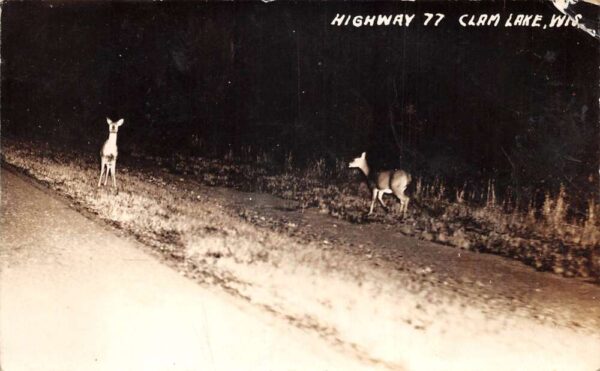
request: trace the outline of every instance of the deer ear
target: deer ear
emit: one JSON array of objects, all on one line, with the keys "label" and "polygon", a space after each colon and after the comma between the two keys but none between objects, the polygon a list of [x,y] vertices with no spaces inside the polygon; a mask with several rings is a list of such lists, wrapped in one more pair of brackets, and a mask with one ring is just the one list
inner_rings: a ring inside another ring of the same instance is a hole
[{"label": "deer ear", "polygon": [[124,122],[124,119],[121,119],[116,122],[117,126],[121,126]]},{"label": "deer ear", "polygon": [[361,154],[361,158],[364,158],[362,159],[366,158],[366,152],[364,152]]},{"label": "deer ear", "polygon": [[107,122],[109,125],[113,123],[112,122],[109,118],[106,118]]}]

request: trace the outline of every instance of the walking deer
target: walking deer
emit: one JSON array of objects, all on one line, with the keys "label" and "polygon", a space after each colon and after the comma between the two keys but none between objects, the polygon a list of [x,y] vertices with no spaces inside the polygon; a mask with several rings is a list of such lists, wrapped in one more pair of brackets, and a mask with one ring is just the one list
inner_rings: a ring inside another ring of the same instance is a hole
[{"label": "walking deer", "polygon": [[394,194],[399,200],[401,204],[401,212],[405,217],[410,199],[404,192],[411,181],[412,177],[409,173],[403,170],[390,170],[376,171],[372,172],[369,167],[366,158],[366,152],[363,152],[360,157],[355,158],[352,162],[349,163],[349,168],[359,168],[364,175],[367,181],[369,187],[372,191],[372,202],[370,208],[369,215],[372,214],[376,199],[380,202],[384,209],[388,210],[383,200],[383,194]]},{"label": "walking deer", "polygon": [[112,175],[113,187],[116,187],[116,180],[115,176],[117,155],[118,155],[117,144],[117,134],[120,126],[124,124],[124,118],[114,122],[107,117],[107,121],[109,128],[109,135],[100,152],[101,160],[101,168],[100,177],[98,183],[98,188],[101,184],[103,175],[105,174],[104,185],[106,185],[108,179],[109,173]]}]

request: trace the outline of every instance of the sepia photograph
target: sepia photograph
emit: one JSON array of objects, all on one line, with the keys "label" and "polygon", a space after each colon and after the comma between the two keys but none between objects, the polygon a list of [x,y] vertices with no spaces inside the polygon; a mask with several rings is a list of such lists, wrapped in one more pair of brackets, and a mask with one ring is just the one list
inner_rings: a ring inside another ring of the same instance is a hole
[{"label": "sepia photograph", "polygon": [[0,371],[26,371],[385,370],[565,370],[598,371],[600,363],[600,0],[459,1],[163,1],[5,0],[0,2]]}]

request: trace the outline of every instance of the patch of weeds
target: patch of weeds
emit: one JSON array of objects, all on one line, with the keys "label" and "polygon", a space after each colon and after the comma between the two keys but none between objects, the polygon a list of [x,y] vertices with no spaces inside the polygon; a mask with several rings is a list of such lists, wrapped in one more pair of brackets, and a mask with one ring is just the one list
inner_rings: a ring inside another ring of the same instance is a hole
[{"label": "patch of weeds", "polygon": [[[370,200],[370,191],[359,179],[358,175],[349,171],[344,161],[338,159],[331,167],[322,159],[316,160],[303,169],[293,168],[294,156],[289,152],[279,173],[269,154],[256,155],[257,162],[248,162],[231,156],[224,160],[180,156],[140,158],[140,163],[165,164],[172,173],[212,186],[223,186],[245,191],[269,193],[294,202],[294,208],[315,208],[324,213],[355,223],[376,222],[396,225],[404,234],[464,249],[497,254],[520,260],[540,270],[546,270],[567,276],[600,277],[600,206],[590,200],[585,218],[581,220],[568,219],[569,201],[564,187],[555,195],[547,194],[540,211],[533,208],[521,211],[498,199],[493,180],[488,181],[484,193],[476,197],[464,187],[451,193],[440,178],[427,183],[417,177],[408,216],[404,218],[397,212],[398,202],[394,197],[385,197],[390,210],[386,214],[377,204],[375,215],[367,216]],[[159,176],[122,169],[119,179],[123,183],[121,188],[137,191],[121,191],[115,194],[105,189],[96,190],[97,160],[93,156],[63,149],[58,151],[39,143],[14,145],[6,141],[2,154],[4,160],[26,170],[37,178],[86,205],[103,218],[117,222],[129,229],[143,232],[146,237],[159,243],[186,244],[182,241],[191,233],[198,233],[198,222],[187,219],[186,214],[191,207],[199,207],[200,202],[182,203],[163,191],[167,185]],[[270,224],[246,214],[245,218],[255,224]],[[210,226],[199,234],[214,234]],[[217,252],[211,256],[226,256],[227,252]],[[260,260],[257,254],[252,258]]]}]

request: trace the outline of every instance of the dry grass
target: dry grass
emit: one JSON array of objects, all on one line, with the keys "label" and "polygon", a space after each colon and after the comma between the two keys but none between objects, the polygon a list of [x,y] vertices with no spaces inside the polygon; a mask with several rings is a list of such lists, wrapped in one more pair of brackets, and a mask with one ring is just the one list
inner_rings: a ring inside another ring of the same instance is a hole
[{"label": "dry grass", "polygon": [[[329,165],[322,159],[314,161],[302,170],[293,167],[293,154],[286,155],[282,168],[276,168],[267,154],[257,155],[257,161],[247,162],[252,157],[249,150],[245,162],[231,154],[224,160],[175,156],[171,158],[139,157],[135,161],[157,164],[185,177],[190,176],[204,184],[230,187],[246,191],[271,193],[284,198],[298,201],[301,208],[315,207],[325,213],[357,223],[373,221],[399,225],[402,232],[416,237],[470,250],[495,253],[520,260],[541,270],[547,270],[567,276],[600,277],[600,217],[600,206],[590,200],[585,220],[568,220],[568,195],[563,187],[556,195],[547,194],[540,211],[534,207],[521,211],[498,199],[495,185],[492,179],[488,182],[484,193],[477,196],[468,192],[466,186],[451,192],[439,178],[428,184],[416,178],[409,218],[403,220],[397,211],[398,203],[390,197],[387,202],[392,208],[388,214],[378,207],[375,216],[367,217],[370,194],[365,184],[360,183],[358,174],[348,170],[346,162],[339,159]],[[84,184],[83,179],[93,179],[97,174],[89,167],[93,161],[72,153],[69,165],[54,164],[55,174],[50,175],[42,174],[42,178],[64,183],[62,189],[74,193],[74,199],[85,198],[101,216],[119,223],[140,223],[132,229],[145,229],[155,242],[203,229],[189,221],[178,222],[178,217],[165,217],[173,214],[173,210],[165,210],[166,205],[181,207],[176,201],[168,199],[169,195],[153,194],[148,190],[135,196],[122,191],[115,197],[98,194],[91,180]],[[55,154],[48,149],[42,151],[8,146],[12,162],[25,158],[39,157],[42,164],[48,165]],[[134,182],[123,189],[144,190],[148,183],[135,176],[122,178],[124,182]],[[144,214],[137,215],[135,210],[151,210],[154,215],[165,216],[158,226]],[[158,198],[162,200],[158,205],[148,204]],[[127,208],[114,207],[115,202]],[[35,164],[22,164],[27,169]],[[74,179],[79,179],[78,184],[70,184]],[[178,210],[180,214],[186,214],[187,210]]]},{"label": "dry grass", "polygon": [[547,194],[544,204],[538,209],[532,206],[525,210],[517,209],[509,197],[501,201],[497,195],[497,186],[492,179],[487,182],[484,192],[476,195],[474,191],[467,191],[467,184],[451,192],[440,178],[428,184],[418,177],[415,181],[411,214],[405,221],[397,211],[398,203],[391,197],[388,202],[392,207],[392,212],[385,214],[379,208],[375,216],[367,217],[370,194],[365,184],[360,184],[360,175],[348,170],[346,162],[338,159],[328,167],[324,159],[315,160],[303,169],[293,168],[293,155],[287,154],[282,171],[272,171],[264,164],[236,164],[234,159],[228,163],[200,158],[176,160],[171,166],[188,174],[192,174],[208,184],[230,186],[238,189],[270,193],[288,199],[299,201],[302,208],[315,207],[330,215],[358,223],[373,221],[402,225],[401,230],[407,234],[461,248],[498,254],[520,260],[541,270],[547,270],[567,276],[600,277],[600,269],[596,257],[600,255],[600,235],[599,206],[591,199],[585,218],[577,220],[568,218],[569,212],[568,196],[563,188],[555,195]]}]

